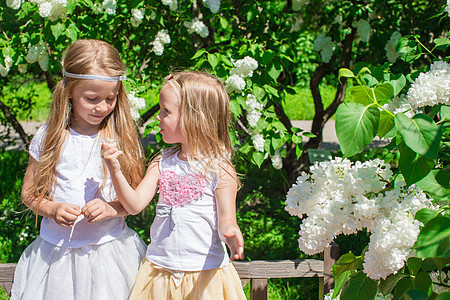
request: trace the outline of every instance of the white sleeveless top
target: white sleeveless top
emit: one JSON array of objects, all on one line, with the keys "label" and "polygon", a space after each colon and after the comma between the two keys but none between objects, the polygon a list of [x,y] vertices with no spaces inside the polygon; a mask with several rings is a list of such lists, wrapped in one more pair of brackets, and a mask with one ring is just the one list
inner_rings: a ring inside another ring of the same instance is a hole
[{"label": "white sleeveless top", "polygon": [[[82,135],[70,129],[63,146],[56,168],[56,184],[54,188],[53,201],[59,203],[69,203],[77,205],[81,208],[96,197],[108,202],[113,200],[116,196],[108,171],[104,189],[99,193],[98,191],[103,181],[104,174],[100,152],[101,145],[97,135],[90,136]],[[41,223],[40,234],[41,238],[55,245],[64,247],[77,248],[90,244],[101,244],[120,237],[124,232],[126,225],[123,216],[104,220],[94,223],[89,223],[81,214],[74,226],[69,228],[60,226],[51,218],[44,217]],[[44,145],[47,125],[43,125],[37,132],[30,145],[29,154],[38,162]]]},{"label": "white sleeveless top", "polygon": [[151,242],[147,249],[146,258],[151,262],[168,269],[180,271],[196,271],[220,268],[229,264],[229,259],[225,244],[219,238],[217,227],[217,213],[215,192],[218,182],[218,175],[212,175],[208,181],[204,176],[198,175],[189,163],[178,158],[178,152],[170,156],[163,152],[159,165],[160,174],[159,193],[159,199],[156,210],[156,215],[151,227]]}]

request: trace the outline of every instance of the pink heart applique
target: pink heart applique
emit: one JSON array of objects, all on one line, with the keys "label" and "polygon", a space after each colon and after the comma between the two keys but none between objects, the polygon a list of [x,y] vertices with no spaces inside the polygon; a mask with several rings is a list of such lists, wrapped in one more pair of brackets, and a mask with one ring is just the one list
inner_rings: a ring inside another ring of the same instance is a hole
[{"label": "pink heart applique", "polygon": [[205,185],[203,180],[201,176],[197,175],[190,174],[186,175],[178,175],[172,171],[164,171],[160,176],[159,192],[162,200],[168,205],[174,207],[178,207],[197,199],[198,199],[203,192]]}]

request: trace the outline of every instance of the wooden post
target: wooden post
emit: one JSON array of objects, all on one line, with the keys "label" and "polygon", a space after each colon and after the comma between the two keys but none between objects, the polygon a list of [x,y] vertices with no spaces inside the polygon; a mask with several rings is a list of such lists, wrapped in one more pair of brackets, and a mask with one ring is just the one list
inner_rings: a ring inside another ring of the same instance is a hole
[{"label": "wooden post", "polygon": [[250,300],[267,300],[267,288],[268,280],[264,278],[265,279],[252,279],[251,282],[251,296]]},{"label": "wooden post", "polygon": [[332,266],[333,266],[335,262],[339,259],[339,247],[336,243],[332,242],[324,251],[324,267],[323,288],[324,294],[327,294],[330,290],[334,288],[334,279],[331,273]]},{"label": "wooden post", "polygon": [[13,280],[16,264],[10,263],[6,264],[0,264],[0,287],[4,289],[7,293],[9,295],[11,295],[12,282]]}]

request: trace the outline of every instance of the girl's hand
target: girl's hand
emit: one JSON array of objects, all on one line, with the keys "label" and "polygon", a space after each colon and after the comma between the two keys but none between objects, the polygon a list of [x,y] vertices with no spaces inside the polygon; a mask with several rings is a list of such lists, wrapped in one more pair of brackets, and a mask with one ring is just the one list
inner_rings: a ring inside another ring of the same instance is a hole
[{"label": "girl's hand", "polygon": [[104,219],[115,217],[119,215],[118,213],[109,203],[98,198],[95,198],[87,203],[82,207],[81,212],[88,221],[90,223],[94,223]]},{"label": "girl's hand", "polygon": [[118,150],[117,146],[113,143],[110,143],[106,141],[102,142],[101,155],[111,173],[116,171],[120,171],[120,164],[118,160],[118,156],[123,155],[123,152]]},{"label": "girl's hand", "polygon": [[53,218],[58,225],[65,227],[72,227],[75,222],[80,214],[81,214],[79,206],[67,203],[57,203],[57,205],[54,213]]},{"label": "girl's hand", "polygon": [[226,243],[230,250],[230,259],[231,261],[239,259],[244,259],[244,243],[242,234],[238,226],[230,226],[229,228],[225,229],[222,233]]}]

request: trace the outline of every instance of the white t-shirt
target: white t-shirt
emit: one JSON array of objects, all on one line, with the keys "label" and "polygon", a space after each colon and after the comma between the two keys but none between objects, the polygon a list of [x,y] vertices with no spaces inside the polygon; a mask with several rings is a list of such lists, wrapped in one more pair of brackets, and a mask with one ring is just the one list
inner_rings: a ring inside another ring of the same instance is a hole
[{"label": "white t-shirt", "polygon": [[[108,171],[104,189],[99,192],[104,176],[101,154],[101,144],[97,135],[90,136],[82,135],[70,129],[63,146],[56,168],[56,182],[52,201],[59,203],[68,203],[77,205],[81,208],[89,201],[98,198],[108,202],[115,199],[116,195]],[[81,214],[74,226],[69,228],[58,225],[53,219],[44,217],[41,223],[40,235],[43,239],[58,246],[74,248],[78,248],[90,244],[101,244],[120,237],[123,233],[126,225],[123,217],[112,218],[89,224]],[[43,125],[38,131],[31,142],[29,150],[31,156],[38,161],[44,145],[47,125]]]},{"label": "white t-shirt", "polygon": [[151,262],[168,269],[182,271],[196,271],[220,268],[229,264],[229,258],[225,245],[219,238],[217,227],[217,211],[215,193],[219,177],[211,175],[212,179],[208,180],[203,176],[197,175],[193,167],[186,161],[180,160],[176,154],[169,156],[164,151],[159,164],[160,173],[159,198],[156,211],[156,215],[151,227],[151,243],[147,249],[146,258]]}]

